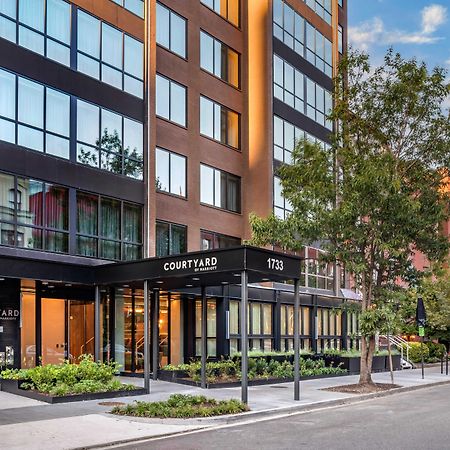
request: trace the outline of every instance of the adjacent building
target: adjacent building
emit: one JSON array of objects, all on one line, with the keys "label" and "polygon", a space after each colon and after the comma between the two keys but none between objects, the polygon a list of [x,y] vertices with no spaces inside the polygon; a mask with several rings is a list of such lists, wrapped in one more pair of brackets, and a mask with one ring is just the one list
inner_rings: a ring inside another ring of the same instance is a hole
[{"label": "adjacent building", "polygon": [[[325,116],[332,105],[332,77],[346,42],[347,17],[346,0],[35,0],[1,0],[0,9],[0,364],[28,367],[94,352],[95,345],[99,346],[103,358],[119,360],[126,372],[143,371],[143,283],[101,285],[99,290],[101,309],[95,310],[95,289],[87,274],[99,265],[237,246],[250,236],[248,214],[287,216],[291,206],[282,198],[277,168],[289,161],[296,140],[305,136],[327,147],[333,124]],[[358,334],[355,315],[335,311],[350,294],[340,273],[318,263],[320,248],[306,248],[301,256],[306,258],[302,268],[301,346],[313,350],[352,345]],[[188,284],[182,289],[161,288],[159,327],[161,365],[178,363],[200,354],[201,312],[198,289]],[[291,350],[293,343],[292,285],[265,283],[250,287],[249,331],[252,350]],[[225,284],[208,288],[208,351],[211,358],[239,351],[239,289]]]}]

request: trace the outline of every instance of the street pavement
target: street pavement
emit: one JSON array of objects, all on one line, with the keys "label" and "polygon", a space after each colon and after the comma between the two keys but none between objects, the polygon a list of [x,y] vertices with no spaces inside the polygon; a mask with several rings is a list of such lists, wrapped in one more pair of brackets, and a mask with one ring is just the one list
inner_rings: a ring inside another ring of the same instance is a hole
[{"label": "street pavement", "polygon": [[[220,426],[233,422],[240,423],[306,410],[367,399],[369,397],[352,394],[326,391],[322,388],[357,382],[358,376],[341,377],[310,380],[301,382],[301,399],[297,402],[293,400],[293,383],[249,387],[249,405],[252,411],[239,415],[200,419],[147,419],[109,415],[111,407],[98,400],[55,405],[51,405],[0,391],[0,449],[71,449],[103,446],[198,430],[200,428],[208,428]],[[166,400],[172,393],[195,394],[203,394],[217,399],[240,398],[240,388],[230,388],[203,390],[199,388],[160,381],[152,382],[150,395],[112,399],[126,404],[135,400],[153,401]],[[420,370],[399,371],[395,373],[395,383],[409,389],[415,389],[439,383],[450,383],[450,377],[440,373],[439,367],[426,368],[425,380],[422,380]],[[389,373],[373,374],[374,382],[389,382]],[[143,380],[138,378],[129,378],[123,380],[139,385],[143,385]],[[245,443],[251,445],[252,442],[245,439]],[[347,414],[342,409],[341,414]],[[393,398],[401,394],[394,394]]]},{"label": "street pavement", "polygon": [[155,440],[137,445],[114,447],[126,450],[144,449],[159,450],[184,450],[229,449],[264,450],[312,449],[343,450],[353,449],[364,450],[442,450],[450,448],[450,385],[443,385],[415,391],[402,393],[369,401],[306,413],[296,414],[276,419],[269,419],[248,424],[237,424],[207,431],[196,432],[174,437]]}]

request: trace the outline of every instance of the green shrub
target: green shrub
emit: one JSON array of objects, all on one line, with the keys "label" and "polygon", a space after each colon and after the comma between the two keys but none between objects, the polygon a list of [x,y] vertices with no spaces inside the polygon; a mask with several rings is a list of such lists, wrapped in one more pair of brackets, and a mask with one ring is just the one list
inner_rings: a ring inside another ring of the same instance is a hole
[{"label": "green shrub", "polygon": [[[427,345],[417,342],[409,342],[409,358],[411,362],[416,363],[421,362],[422,354],[423,351],[423,355],[425,361],[429,358],[429,352],[430,354],[429,348]],[[404,351],[404,355],[406,355],[406,344],[403,345]]]},{"label": "green shrub", "polygon": [[444,344],[442,344],[431,342],[427,342],[426,345],[428,347],[429,351],[429,356],[427,360],[427,361],[431,362],[435,362],[439,361],[445,356],[446,352],[446,348]]},{"label": "green shrub", "polygon": [[95,362],[91,355],[82,355],[79,359],[79,364],[72,364],[67,361],[57,365],[50,364],[43,366],[38,366],[30,369],[14,370],[5,370],[0,373],[0,377],[6,379],[23,380],[22,388],[27,389],[35,389],[40,392],[58,396],[82,393],[104,392],[121,390],[122,389],[134,389],[134,385],[123,385],[119,380],[115,379],[115,373],[119,370],[120,366],[114,362],[107,363]]},{"label": "green shrub", "polygon": [[218,401],[212,398],[208,398],[204,396],[198,396],[178,394],[170,395],[168,401],[154,402],[148,402],[136,401],[130,404],[113,408],[112,412],[113,414],[143,417],[174,418],[208,417],[220,415],[241,413],[249,410],[245,404],[235,399]]}]

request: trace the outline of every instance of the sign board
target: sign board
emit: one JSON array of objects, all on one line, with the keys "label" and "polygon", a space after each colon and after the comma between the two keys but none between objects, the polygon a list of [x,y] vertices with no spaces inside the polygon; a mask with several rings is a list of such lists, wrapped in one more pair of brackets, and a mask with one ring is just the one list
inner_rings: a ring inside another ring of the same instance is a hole
[{"label": "sign board", "polygon": [[284,280],[293,279],[298,279],[300,275],[301,266],[299,258],[273,252],[265,252],[267,251],[251,248],[246,248],[246,267],[248,270],[252,270],[267,274],[267,278],[274,276],[283,278]]},{"label": "sign board", "polygon": [[425,328],[421,326],[419,326],[419,337],[424,337],[425,335]]}]

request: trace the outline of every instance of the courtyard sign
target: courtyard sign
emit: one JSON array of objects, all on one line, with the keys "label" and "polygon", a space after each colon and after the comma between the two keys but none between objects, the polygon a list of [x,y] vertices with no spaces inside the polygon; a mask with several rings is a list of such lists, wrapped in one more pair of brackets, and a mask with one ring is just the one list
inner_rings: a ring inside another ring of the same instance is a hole
[{"label": "courtyard sign", "polygon": [[194,272],[199,272],[212,271],[217,270],[218,258],[216,257],[206,257],[202,258],[198,258],[178,260],[168,262],[164,263],[163,268],[165,272],[170,272],[182,270],[190,270]]}]

